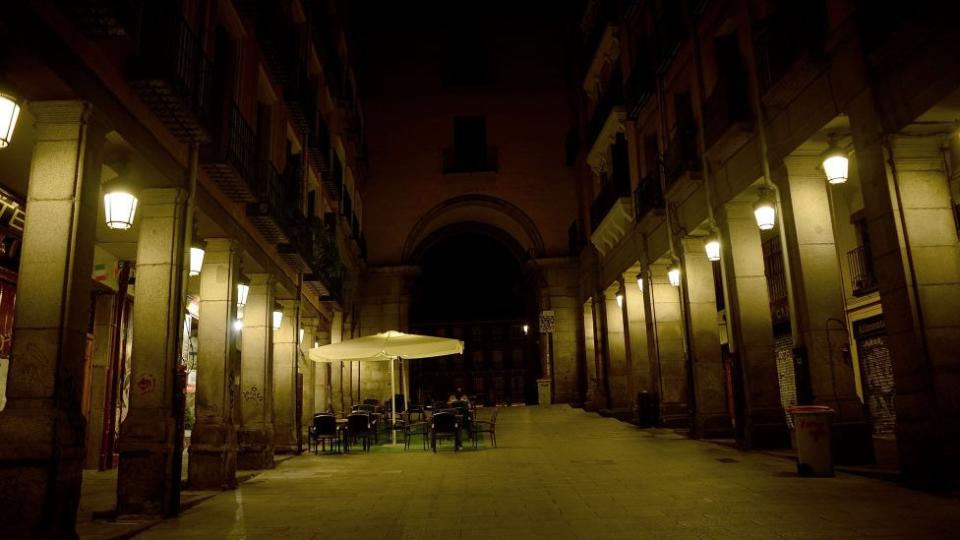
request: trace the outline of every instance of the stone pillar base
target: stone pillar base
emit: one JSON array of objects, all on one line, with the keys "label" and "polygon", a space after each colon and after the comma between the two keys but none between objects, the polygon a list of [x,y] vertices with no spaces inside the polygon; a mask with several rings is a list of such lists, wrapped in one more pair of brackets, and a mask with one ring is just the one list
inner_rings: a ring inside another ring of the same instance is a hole
[{"label": "stone pillar base", "polygon": [[274,452],[278,454],[292,454],[298,452],[298,447],[296,437],[296,430],[295,426],[287,424],[274,424],[273,439],[273,444]]},{"label": "stone pillar base", "polygon": [[748,411],[745,429],[745,439],[737,442],[743,447],[753,449],[786,448],[790,447],[790,433],[786,423],[785,417],[782,409],[763,409],[761,410]]},{"label": "stone pillar base", "polygon": [[660,404],[660,426],[670,428],[685,428],[690,426],[690,414],[686,403],[672,403],[668,402]]},{"label": "stone pillar base", "polygon": [[179,490],[180,478],[173,472],[179,469],[179,457],[175,451],[176,428],[173,418],[132,411],[121,426],[121,437],[119,445],[117,508],[118,515],[166,515],[177,512],[174,503],[173,490]]},{"label": "stone pillar base", "polygon": [[236,431],[234,427],[220,424],[208,424],[198,423],[193,432],[189,453],[189,469],[188,482],[191,488],[201,490],[232,489],[236,487],[237,448]]},{"label": "stone pillar base", "polygon": [[261,470],[274,468],[274,449],[272,443],[273,434],[271,430],[245,430],[241,429],[238,434],[237,470]]},{"label": "stone pillar base", "polygon": [[56,414],[40,416],[21,410],[8,410],[3,413],[7,421],[3,427],[14,428],[1,430],[0,437],[6,444],[0,448],[0,512],[0,538],[66,538],[75,537],[75,525],[80,496],[84,450],[82,446],[64,444],[58,447],[55,456],[49,443],[28,442],[26,432],[33,429],[42,430],[47,438],[59,426],[63,431],[82,438],[84,420],[81,414]]},{"label": "stone pillar base", "polygon": [[696,423],[694,436],[707,439],[714,438],[728,438],[733,436],[733,428],[730,417],[725,414],[702,414],[698,412],[695,418]]}]

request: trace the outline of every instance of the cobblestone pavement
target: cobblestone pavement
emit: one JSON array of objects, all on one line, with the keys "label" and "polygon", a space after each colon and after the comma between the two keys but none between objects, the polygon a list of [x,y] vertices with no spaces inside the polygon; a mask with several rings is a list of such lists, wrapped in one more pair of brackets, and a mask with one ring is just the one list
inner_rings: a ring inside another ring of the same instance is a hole
[{"label": "cobblestone pavement", "polygon": [[791,461],[687,439],[664,430],[640,430],[632,426],[559,405],[545,409],[529,407],[502,409],[498,429],[499,448],[466,449],[456,454],[449,443],[438,453],[377,447],[369,454],[303,456],[289,460],[247,482],[235,491],[224,492],[136,538],[269,538],[363,539],[640,538],[859,538],[863,537],[954,538],[960,528],[960,501],[910,490],[888,482],[843,474],[831,479],[798,478]]}]

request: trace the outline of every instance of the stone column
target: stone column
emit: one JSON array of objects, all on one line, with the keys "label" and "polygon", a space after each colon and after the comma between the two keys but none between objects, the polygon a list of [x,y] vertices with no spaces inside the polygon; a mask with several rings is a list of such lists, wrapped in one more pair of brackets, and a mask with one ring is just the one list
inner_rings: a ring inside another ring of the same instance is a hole
[{"label": "stone column", "polygon": [[909,484],[927,487],[940,487],[960,484],[960,437],[956,428],[960,423],[960,403],[955,396],[960,384],[960,311],[960,254],[941,148],[946,141],[942,135],[877,136],[884,131],[869,93],[851,104],[850,116],[855,150],[861,179],[873,261],[883,305],[887,345],[892,355],[895,384],[896,430],[902,476]]},{"label": "stone column", "polygon": [[609,385],[610,397],[610,409],[617,409],[629,408],[631,401],[629,397],[628,382],[630,371],[627,365],[627,358],[629,354],[626,334],[624,329],[622,308],[617,304],[615,297],[616,285],[612,289],[604,292],[604,302],[606,325],[603,337],[606,342],[608,364],[607,381]]},{"label": "stone column", "polygon": [[[315,384],[314,391],[315,409],[319,412],[333,409],[332,390],[331,364],[326,362],[315,364]],[[330,343],[330,331],[320,328],[316,335],[316,340],[320,346],[325,345]]]},{"label": "stone column", "polygon": [[598,372],[596,359],[595,328],[593,313],[593,299],[591,298],[586,301],[582,308],[583,330],[584,372],[587,379],[585,384],[586,394],[584,397],[584,408],[587,410],[593,410],[597,401],[597,390]]},{"label": "stone column", "polygon": [[272,275],[264,273],[248,274],[250,286],[247,302],[244,308],[242,339],[241,380],[240,386],[241,420],[238,435],[238,468],[244,470],[268,469],[274,467],[272,390],[273,372],[273,337],[272,320],[274,279]]},{"label": "stone column", "polygon": [[631,400],[635,400],[637,392],[644,391],[651,391],[650,370],[649,364],[650,360],[648,348],[645,310],[644,306],[643,293],[637,284],[636,272],[629,272],[623,276],[625,286],[624,315],[629,337],[632,370],[631,371]]},{"label": "stone column", "polygon": [[182,443],[178,425],[182,411],[182,382],[177,375],[180,362],[185,312],[183,286],[186,279],[189,236],[187,229],[187,191],[177,188],[143,189],[140,194],[140,232],[137,243],[136,288],[133,315],[132,367],[128,414],[121,427],[119,446],[120,458],[118,476],[118,513],[167,515],[178,512]]},{"label": "stone column", "polygon": [[607,349],[610,356],[610,399],[618,417],[629,417],[629,411],[636,393],[633,381],[633,359],[631,355],[629,326],[626,295],[622,301],[623,306],[617,305],[617,292],[624,284],[614,280],[614,285],[606,291],[607,317],[607,336],[608,344]]},{"label": "stone column", "polygon": [[623,370],[625,382],[622,400],[623,406],[629,408],[634,404],[637,390],[636,383],[633,347],[635,343],[630,322],[632,317],[628,300],[629,293],[626,289],[627,284],[621,277],[620,284],[623,289],[622,307],[620,309],[620,313],[621,317],[618,321],[623,332],[624,344],[624,355]]},{"label": "stone column", "polygon": [[840,348],[848,338],[842,327],[846,325],[845,301],[840,256],[837,251],[830,189],[837,189],[826,182],[819,154],[800,154],[798,150],[784,160],[784,166],[776,169],[773,174],[781,195],[783,210],[782,229],[788,250],[796,320],[800,343],[794,350],[798,402],[829,405],[837,412],[833,424],[835,456],[844,461],[866,462],[874,459],[869,426],[865,420],[865,409],[856,389],[856,377],[853,364],[846,359]]},{"label": "stone column", "polygon": [[231,489],[236,487],[237,445],[237,419],[234,415],[239,373],[235,372],[234,357],[236,331],[234,327],[237,311],[237,284],[239,277],[239,249],[231,239],[208,239],[200,279],[200,322],[198,334],[197,380],[196,385],[196,423],[192,432],[189,463],[189,485],[194,489]]},{"label": "stone column", "polygon": [[91,105],[77,101],[32,102],[29,107],[36,120],[36,136],[31,165],[14,323],[13,344],[7,382],[7,406],[0,416],[0,522],[0,536],[16,538],[38,537],[57,538],[74,536],[84,456],[85,421],[81,413],[84,350],[90,309],[90,292],[104,128],[92,118]]},{"label": "stone column", "polygon": [[692,378],[695,400],[694,423],[694,434],[699,437],[727,437],[731,435],[732,428],[727,408],[725,374],[722,362],[713,267],[706,255],[703,240],[698,238],[683,239],[682,272],[682,284],[685,288],[688,323],[688,339],[692,368]]},{"label": "stone column", "polygon": [[738,426],[737,435],[740,444],[750,448],[779,447],[789,445],[789,437],[779,396],[779,381],[774,360],[772,324],[760,235],[750,203],[732,202],[724,207],[720,225],[725,260],[728,264],[726,274],[729,303],[726,307],[733,354],[741,379],[734,383],[742,385],[744,400],[742,426]]},{"label": "stone column", "polygon": [[689,416],[687,390],[686,358],[683,337],[683,324],[680,300],[679,288],[670,284],[667,275],[668,264],[656,264],[651,266],[651,275],[649,287],[655,336],[657,341],[660,421],[663,425],[676,427],[689,425]]},{"label": "stone column", "polygon": [[297,451],[296,414],[296,394],[298,351],[297,339],[298,335],[297,317],[295,300],[281,300],[280,303],[283,307],[283,315],[281,327],[273,333],[273,409],[274,451],[278,453],[293,453]]},{"label": "stone column", "polygon": [[301,361],[300,362],[300,369],[303,375],[303,399],[301,411],[301,429],[304,433],[304,441],[312,422],[313,415],[319,411],[315,402],[315,393],[316,363],[309,359],[309,351],[313,347],[317,324],[317,318],[303,317],[300,324],[303,329],[303,337],[299,344]]},{"label": "stone column", "polygon": [[114,311],[116,294],[105,293],[96,295],[94,313],[94,343],[90,387],[90,407],[87,421],[85,469],[95,470],[99,468],[103,439],[105,401],[109,382],[112,343],[115,338]]}]

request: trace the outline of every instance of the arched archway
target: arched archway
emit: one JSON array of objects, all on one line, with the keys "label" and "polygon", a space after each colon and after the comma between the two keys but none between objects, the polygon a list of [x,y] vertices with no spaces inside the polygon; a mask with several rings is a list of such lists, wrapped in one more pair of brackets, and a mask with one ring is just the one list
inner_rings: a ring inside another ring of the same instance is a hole
[{"label": "arched archway", "polygon": [[464,356],[412,362],[410,370],[412,397],[418,401],[444,400],[459,387],[475,399],[491,404],[502,402],[533,402],[536,397],[536,379],[540,374],[535,336],[522,330],[536,311],[536,287],[527,270],[527,250],[507,232],[487,224],[461,221],[436,230],[421,240],[410,252],[410,261],[421,269],[411,291],[410,321],[411,331],[464,339],[466,346]]}]

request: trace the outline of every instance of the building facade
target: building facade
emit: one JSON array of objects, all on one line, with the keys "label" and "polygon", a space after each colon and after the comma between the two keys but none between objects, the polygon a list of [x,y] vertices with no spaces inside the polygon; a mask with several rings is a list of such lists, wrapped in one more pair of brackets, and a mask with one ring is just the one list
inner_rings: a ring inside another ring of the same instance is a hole
[{"label": "building facade", "polygon": [[579,180],[580,279],[583,328],[580,360],[587,377],[586,407],[621,412],[636,402],[642,422],[689,427],[697,437],[734,436],[743,447],[787,446],[792,417],[784,410],[793,404],[822,404],[833,408],[836,459],[899,468],[907,482],[922,486],[956,485],[958,456],[957,357],[959,313],[954,307],[960,286],[956,179],[959,57],[948,45],[957,33],[947,22],[954,6],[930,1],[893,6],[853,1],[590,1],[585,3],[576,37],[579,70],[574,78],[580,100],[569,147]]},{"label": "building facade", "polygon": [[362,191],[366,172],[363,111],[358,101],[342,6],[322,0],[216,2],[187,0],[172,2],[42,1],[10,5],[0,20],[0,33],[11,46],[0,60],[4,101],[19,106],[19,116],[0,153],[3,216],[0,264],[0,308],[5,402],[0,411],[0,537],[73,537],[82,470],[118,468],[117,514],[177,514],[183,452],[189,452],[188,485],[200,489],[233,488],[236,468],[272,468],[274,452],[297,452],[310,417],[331,404],[331,371],[306,360],[307,348],[348,337],[357,278],[366,263]]}]

